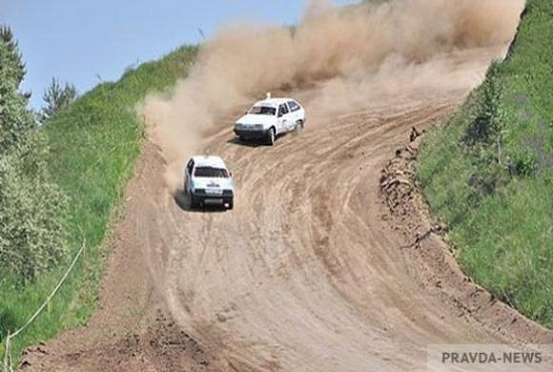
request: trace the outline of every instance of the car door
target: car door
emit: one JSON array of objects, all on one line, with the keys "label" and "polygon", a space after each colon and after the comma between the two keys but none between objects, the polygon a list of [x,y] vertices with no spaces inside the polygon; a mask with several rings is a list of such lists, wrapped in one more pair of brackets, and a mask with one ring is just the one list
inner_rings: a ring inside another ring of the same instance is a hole
[{"label": "car door", "polygon": [[295,128],[296,124],[301,118],[300,111],[300,107],[297,103],[293,101],[290,101],[287,103],[290,110],[290,119],[292,122],[292,127]]},{"label": "car door", "polygon": [[290,102],[287,102],[288,114],[287,113],[288,119],[287,118],[288,127],[288,131],[291,131],[295,129],[297,118],[297,112],[292,111],[292,107],[290,106]]},{"label": "car door", "polygon": [[278,116],[279,129],[279,133],[289,131],[293,123],[291,123],[290,114],[289,110],[286,104],[284,103],[279,105]]}]

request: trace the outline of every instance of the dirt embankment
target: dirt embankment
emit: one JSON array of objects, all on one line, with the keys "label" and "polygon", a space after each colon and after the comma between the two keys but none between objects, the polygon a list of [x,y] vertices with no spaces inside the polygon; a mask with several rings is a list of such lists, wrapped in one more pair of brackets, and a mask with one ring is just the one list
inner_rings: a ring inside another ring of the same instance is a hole
[{"label": "dirt embankment", "polygon": [[[424,258],[439,251],[411,248],[414,232],[423,233],[428,226],[413,218],[401,219],[401,208],[412,208],[402,201],[392,214],[381,193],[381,172],[413,126],[422,130],[446,118],[481,80],[490,61],[501,54],[514,30],[522,2],[414,0],[376,7],[340,10],[313,6],[292,37],[289,29],[230,30],[206,45],[189,79],[181,83],[169,99],[153,95],[143,106],[151,130],[135,176],[128,188],[124,216],[113,236],[114,249],[102,289],[100,307],[87,327],[70,332],[26,355],[29,370],[58,370],[325,371],[426,370],[426,345],[442,343],[547,341],[547,332],[518,316],[494,315],[500,305],[477,307],[490,298],[448,278],[450,258],[440,259],[446,272],[436,271]],[[292,95],[303,103],[309,115],[304,133],[280,137],[273,148],[235,141],[230,124],[254,96],[269,89]],[[224,157],[234,173],[237,193],[233,212],[192,211],[179,189],[183,157],[205,148]],[[412,182],[407,178],[390,182],[390,194],[403,201],[400,188]],[[284,54],[274,57],[266,47],[279,45]],[[433,234],[418,236],[421,247],[434,239]],[[476,300],[454,302],[465,295]]]}]

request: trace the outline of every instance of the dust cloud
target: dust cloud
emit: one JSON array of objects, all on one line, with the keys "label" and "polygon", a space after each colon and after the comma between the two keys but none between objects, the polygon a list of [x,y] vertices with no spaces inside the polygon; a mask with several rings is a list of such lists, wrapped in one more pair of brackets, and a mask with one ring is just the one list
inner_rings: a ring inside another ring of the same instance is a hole
[{"label": "dust cloud", "polygon": [[455,65],[443,55],[475,48],[505,47],[513,37],[524,4],[523,0],[400,0],[378,5],[369,4],[338,7],[323,1],[313,1],[309,3],[302,19],[296,27],[280,27],[251,24],[224,27],[214,39],[205,43],[187,79],[179,82],[170,98],[154,94],[147,97],[141,110],[146,120],[152,138],[160,147],[168,165],[167,176],[168,186],[173,189],[181,182],[183,163],[191,154],[205,150],[198,147],[204,131],[217,125],[229,125],[221,117],[238,107],[244,108],[254,99],[263,97],[266,91],[291,91],[320,85],[319,96],[312,100],[320,116],[325,114],[323,107],[345,110],[349,105],[361,104],[372,96],[385,92],[395,92],[405,84],[439,84],[441,79],[453,78],[466,79],[455,75]]}]

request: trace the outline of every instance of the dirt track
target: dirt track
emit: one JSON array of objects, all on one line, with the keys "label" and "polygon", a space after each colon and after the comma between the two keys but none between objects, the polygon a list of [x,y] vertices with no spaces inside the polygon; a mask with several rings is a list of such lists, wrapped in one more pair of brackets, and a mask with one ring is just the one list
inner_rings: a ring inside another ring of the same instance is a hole
[{"label": "dirt track", "polygon": [[427,343],[486,343],[533,340],[544,335],[544,331],[533,325],[518,333],[490,332],[485,318],[476,319],[425,287],[418,270],[422,267],[402,248],[410,243],[393,222],[378,190],[381,171],[396,149],[407,142],[411,127],[426,128],[450,114],[482,76],[495,50],[473,50],[446,57],[448,68],[437,85],[435,81],[399,84],[397,89],[373,97],[353,111],[341,107],[331,114],[320,106],[318,86],[291,93],[304,103],[310,116],[304,133],[279,138],[274,147],[244,145],[235,141],[229,125],[236,112],[229,113],[223,124],[206,134],[201,147],[223,155],[235,175],[237,195],[233,212],[190,211],[182,194],[171,195],[163,182],[164,162],[154,143],[146,142],[136,176],[128,187],[125,216],[114,233],[114,248],[101,294],[100,307],[87,327],[70,332],[26,355],[30,370],[64,370],[319,371],[381,371],[425,370]]}]

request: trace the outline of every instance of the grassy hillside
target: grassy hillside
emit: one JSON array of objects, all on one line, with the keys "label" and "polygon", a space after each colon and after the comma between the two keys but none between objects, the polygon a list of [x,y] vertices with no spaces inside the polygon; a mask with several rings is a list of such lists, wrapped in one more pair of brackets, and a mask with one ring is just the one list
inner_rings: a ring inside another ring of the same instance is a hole
[{"label": "grassy hillside", "polygon": [[[49,122],[44,129],[49,138],[51,149],[48,164],[53,177],[70,198],[70,212],[67,217],[70,246],[76,252],[86,240],[86,251],[79,264],[46,311],[23,333],[12,341],[12,357],[18,355],[25,346],[53,336],[62,329],[73,327],[85,323],[95,308],[105,249],[101,248],[115,207],[119,204],[126,183],[130,177],[139,152],[144,129],[142,122],[135,112],[136,106],[149,91],[165,91],[171,89],[177,79],[184,76],[197,53],[197,47],[182,47],[156,62],[146,63],[134,70],[128,70],[117,83],[103,83],[77,100],[73,105]],[[21,326],[40,305],[54,287],[69,263],[69,261],[23,288],[14,281],[3,287],[0,302],[0,328],[14,330]],[[0,344],[0,356],[4,353]]]},{"label": "grassy hillside", "polygon": [[482,86],[473,93],[462,108],[443,129],[435,130],[427,137],[421,151],[418,177],[432,211],[449,225],[452,239],[460,265],[466,273],[497,296],[523,313],[548,327],[553,329],[553,47],[553,3],[549,0],[527,0],[527,7],[516,38],[506,61],[492,65]]}]

